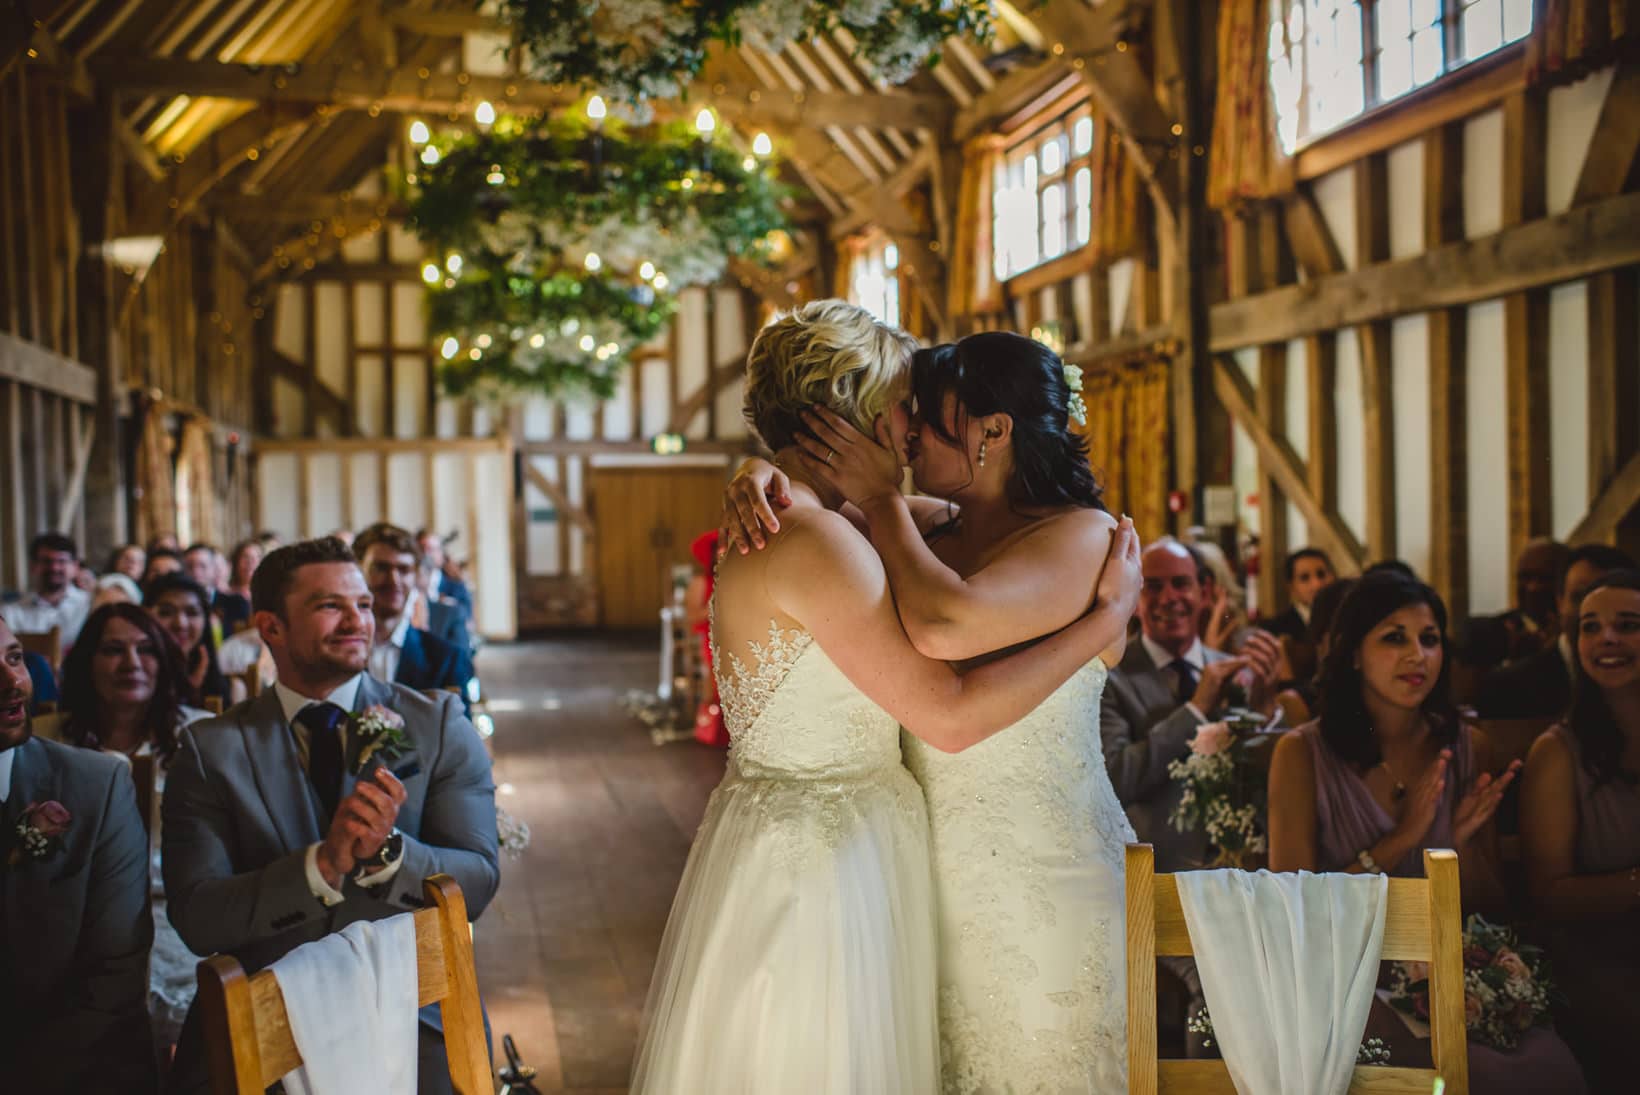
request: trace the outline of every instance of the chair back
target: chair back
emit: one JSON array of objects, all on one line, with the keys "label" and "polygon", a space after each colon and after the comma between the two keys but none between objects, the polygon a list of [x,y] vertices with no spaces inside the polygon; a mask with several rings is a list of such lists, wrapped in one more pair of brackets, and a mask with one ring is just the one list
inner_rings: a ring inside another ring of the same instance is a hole
[{"label": "chair back", "polygon": [[[282,993],[270,969],[248,977],[237,960],[221,954],[199,964],[199,998],[205,1022],[213,1095],[260,1095],[274,1082],[303,1063],[292,1036]],[[438,874],[423,882],[429,906],[414,913],[417,956],[418,1006],[440,1003],[452,1086],[456,1095],[491,1095],[494,1091],[464,899],[453,877]]]},{"label": "chair back", "polygon": [[211,714],[219,716],[225,711],[223,698],[219,695],[211,695],[203,698],[203,708]]},{"label": "chair back", "polygon": [[[1429,962],[1432,1069],[1357,1065],[1349,1089],[1352,1095],[1401,1095],[1430,1091],[1437,1077],[1444,1079],[1446,1095],[1468,1095],[1464,983],[1457,855],[1448,849],[1424,851],[1425,879],[1390,878],[1382,960]],[[1157,1054],[1156,957],[1194,954],[1174,875],[1154,873],[1154,852],[1149,844],[1128,844],[1126,851],[1128,1062],[1130,1095],[1235,1095],[1235,1088],[1223,1060],[1159,1060]]]},{"label": "chair back", "polygon": [[247,698],[254,698],[260,695],[263,690],[263,683],[260,664],[257,662],[238,675],[245,687]]},{"label": "chair back", "polygon": [[17,632],[16,636],[25,651],[39,655],[48,661],[54,673],[60,671],[62,648],[60,627],[54,627],[44,632]]}]

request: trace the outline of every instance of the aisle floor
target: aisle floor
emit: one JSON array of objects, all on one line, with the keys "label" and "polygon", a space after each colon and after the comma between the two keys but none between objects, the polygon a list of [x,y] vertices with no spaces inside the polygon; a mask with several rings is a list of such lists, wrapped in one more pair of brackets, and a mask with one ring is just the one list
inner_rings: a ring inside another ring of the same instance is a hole
[{"label": "aisle floor", "polygon": [[502,1065],[501,1036],[510,1032],[526,1062],[539,1070],[536,1086],[543,1092],[625,1092],[645,994],[670,903],[707,798],[723,773],[724,753],[687,742],[656,747],[645,727],[620,702],[629,690],[655,688],[658,645],[653,640],[600,635],[551,639],[485,648],[478,663],[495,720],[493,744],[499,804],[529,824],[533,841],[521,857],[503,857],[500,892],[476,926],[476,963],[494,1033],[497,1065]]}]

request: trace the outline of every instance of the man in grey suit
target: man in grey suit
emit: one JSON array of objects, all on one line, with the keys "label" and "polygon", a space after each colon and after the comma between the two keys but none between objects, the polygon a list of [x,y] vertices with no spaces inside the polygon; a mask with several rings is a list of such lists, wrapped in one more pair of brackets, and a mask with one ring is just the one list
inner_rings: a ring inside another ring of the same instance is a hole
[{"label": "man in grey suit", "polygon": [[[184,731],[164,799],[163,858],[170,917],[185,943],[197,954],[230,953],[254,972],[296,947],[361,920],[376,920],[421,907],[422,879],[443,872],[457,879],[474,920],[483,912],[500,882],[494,788],[483,744],[452,693],[430,698],[415,690],[375,679],[366,673],[374,630],[370,593],[348,546],[329,538],[284,547],[265,558],[253,581],[254,622],[277,667],[277,684],[259,698]],[[353,715],[378,705],[400,715],[411,753],[398,759],[358,771],[363,742]],[[179,1043],[171,1091],[191,1093],[206,1091],[205,1051],[197,1011],[190,1014]],[[436,1007],[422,1010],[419,1091],[425,1094],[451,1091]]]},{"label": "man in grey suit", "polygon": [[147,1003],[147,970],[153,930],[149,901],[148,844],[129,768],[113,756],[33,738],[29,714],[32,686],[21,645],[8,625],[0,620],[0,994],[6,1018],[0,1022],[0,1090],[38,1095],[149,1095],[157,1089],[157,1075]]}]

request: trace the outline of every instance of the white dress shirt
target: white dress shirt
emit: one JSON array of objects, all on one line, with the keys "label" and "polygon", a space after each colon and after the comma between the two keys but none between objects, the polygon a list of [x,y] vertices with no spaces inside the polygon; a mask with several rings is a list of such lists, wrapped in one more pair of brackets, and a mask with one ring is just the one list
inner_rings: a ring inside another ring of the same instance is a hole
[{"label": "white dress shirt", "polygon": [[[1175,655],[1141,632],[1141,643],[1146,653],[1158,669],[1168,670],[1177,661],[1181,659],[1194,668],[1198,681],[1205,664],[1205,649],[1198,636],[1182,656]],[[1201,724],[1207,722],[1207,715],[1192,702],[1187,702],[1185,706]]]},{"label": "white dress shirt", "polygon": [[33,591],[24,594],[16,601],[0,607],[0,616],[15,633],[43,633],[59,627],[61,646],[66,650],[76,640],[90,609],[91,595],[71,584],[60,601],[54,605]]},{"label": "white dress shirt", "polygon": [[[325,696],[323,701],[312,699],[294,691],[280,682],[275,682],[274,689],[283,713],[296,741],[298,755],[305,771],[308,764],[309,750],[308,729],[295,720],[303,709],[321,702],[332,703],[349,713],[353,712],[360,686],[364,677],[361,672]],[[328,908],[345,901],[345,894],[329,885],[318,868],[317,859],[320,842],[308,846],[305,859],[305,875],[311,893]],[[402,855],[382,869],[357,881],[362,886],[376,886],[384,884],[393,878],[402,862]]]},{"label": "white dress shirt", "polygon": [[407,602],[405,612],[399,619],[391,632],[383,638],[381,628],[376,629],[377,639],[373,645],[369,663],[370,674],[378,680],[390,682],[395,680],[405,640],[411,625],[410,609],[414,602]]},{"label": "white dress shirt", "polygon": [[10,793],[14,749],[8,749],[0,753],[0,803],[4,803],[9,799]]}]

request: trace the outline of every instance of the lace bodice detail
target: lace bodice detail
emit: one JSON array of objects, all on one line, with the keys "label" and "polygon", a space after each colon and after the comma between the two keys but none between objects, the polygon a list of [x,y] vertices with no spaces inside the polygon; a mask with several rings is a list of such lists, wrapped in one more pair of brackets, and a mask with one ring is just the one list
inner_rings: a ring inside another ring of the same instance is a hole
[{"label": "lace bodice detail", "polygon": [[901,765],[897,723],[850,682],[805,631],[781,628],[771,619],[765,641],[749,643],[749,660],[719,647],[714,616],[712,635],[715,671],[727,729],[731,735],[730,761],[740,773],[754,777],[817,779],[853,779]]}]

